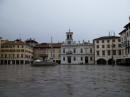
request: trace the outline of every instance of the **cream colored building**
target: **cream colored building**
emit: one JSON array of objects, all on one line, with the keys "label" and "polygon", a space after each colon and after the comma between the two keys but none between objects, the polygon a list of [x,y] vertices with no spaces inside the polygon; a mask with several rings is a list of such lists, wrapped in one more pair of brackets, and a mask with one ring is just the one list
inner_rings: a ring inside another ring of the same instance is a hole
[{"label": "cream colored building", "polygon": [[93,40],[95,52],[95,64],[115,64],[119,62],[120,60],[121,62],[121,44],[120,37],[116,36],[103,36],[105,37],[100,37]]},{"label": "cream colored building", "polygon": [[30,64],[32,60],[33,54],[33,49],[20,40],[16,40],[14,41],[7,41],[3,42],[1,46],[0,59],[0,64]]},{"label": "cream colored building", "polygon": [[128,24],[124,26],[124,30],[119,33],[121,38],[122,50],[122,58],[124,61],[124,63],[129,65],[130,63],[130,21]]},{"label": "cream colored building", "polygon": [[54,60],[52,61],[60,64],[60,55],[61,47],[61,43],[43,43],[36,45],[34,48],[34,60],[37,59],[41,59],[42,54],[43,55],[47,55],[46,61],[47,60]]}]

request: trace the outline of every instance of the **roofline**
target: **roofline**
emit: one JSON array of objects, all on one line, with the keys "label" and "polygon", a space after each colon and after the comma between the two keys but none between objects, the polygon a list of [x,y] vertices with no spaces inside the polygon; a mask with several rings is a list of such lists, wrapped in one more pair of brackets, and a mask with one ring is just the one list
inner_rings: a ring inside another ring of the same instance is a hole
[{"label": "roofline", "polygon": [[95,40],[97,40],[107,39],[120,38],[120,36],[119,36],[105,36],[101,37],[98,38],[92,40],[94,41]]},{"label": "roofline", "polygon": [[130,24],[130,22],[123,27],[126,28],[130,25]]}]

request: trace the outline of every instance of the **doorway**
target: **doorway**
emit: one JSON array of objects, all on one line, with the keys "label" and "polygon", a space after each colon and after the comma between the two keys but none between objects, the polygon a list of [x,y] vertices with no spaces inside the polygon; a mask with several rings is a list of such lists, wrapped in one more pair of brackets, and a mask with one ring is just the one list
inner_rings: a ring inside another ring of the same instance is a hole
[{"label": "doorway", "polygon": [[68,56],[68,63],[71,63],[71,56]]},{"label": "doorway", "polygon": [[88,57],[86,55],[85,59],[85,63],[88,63]]}]

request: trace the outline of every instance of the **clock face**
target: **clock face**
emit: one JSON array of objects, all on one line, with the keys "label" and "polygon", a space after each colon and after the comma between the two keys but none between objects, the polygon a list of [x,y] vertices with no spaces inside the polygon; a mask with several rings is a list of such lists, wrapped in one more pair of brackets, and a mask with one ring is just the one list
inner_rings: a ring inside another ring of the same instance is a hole
[{"label": "clock face", "polygon": [[71,44],[71,41],[68,41],[68,44]]}]

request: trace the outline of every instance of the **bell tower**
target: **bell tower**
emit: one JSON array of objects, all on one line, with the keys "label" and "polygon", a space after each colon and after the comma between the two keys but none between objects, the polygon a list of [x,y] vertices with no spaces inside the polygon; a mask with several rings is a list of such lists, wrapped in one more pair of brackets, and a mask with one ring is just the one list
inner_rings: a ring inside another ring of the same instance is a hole
[{"label": "bell tower", "polygon": [[73,40],[73,32],[70,31],[70,28],[68,33],[67,31],[66,34],[66,40],[67,44],[72,44]]}]

